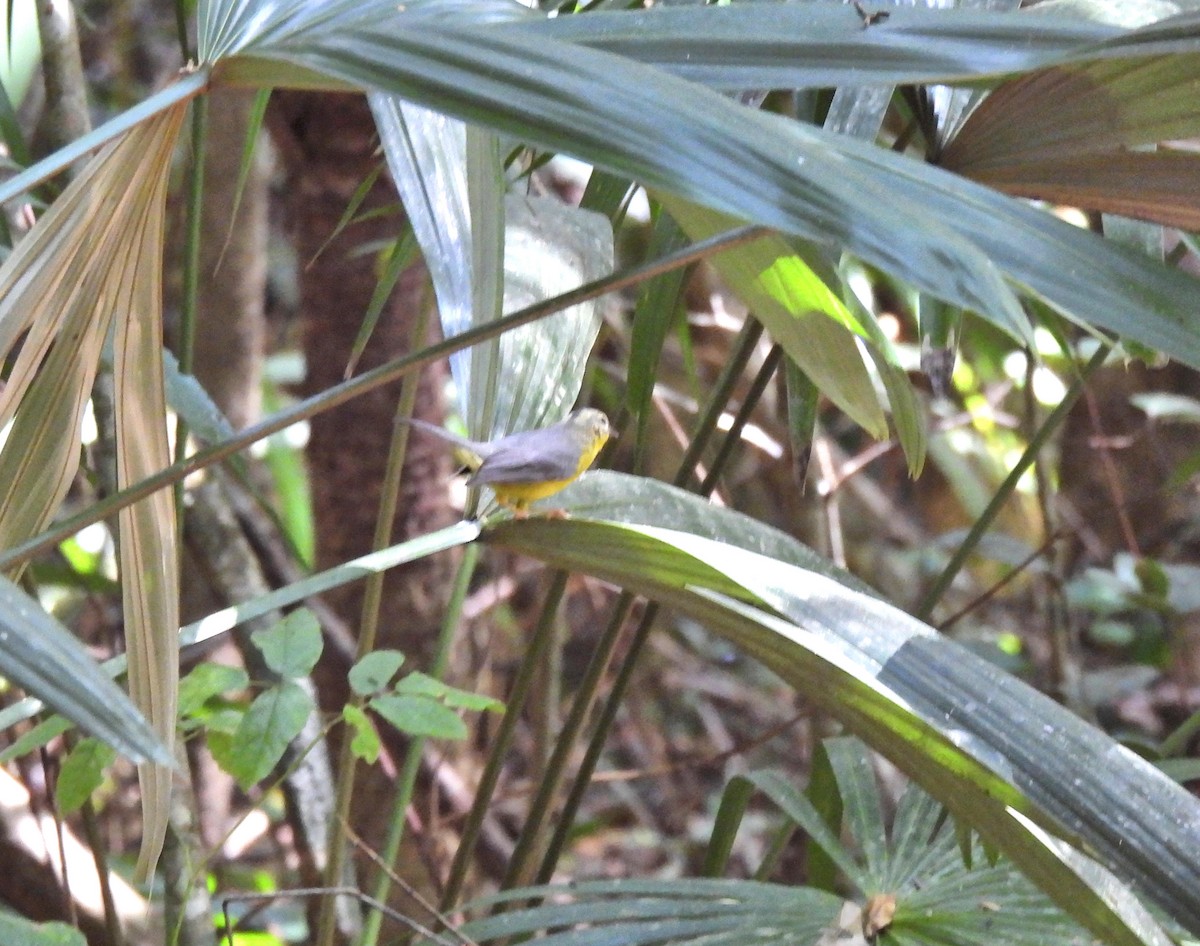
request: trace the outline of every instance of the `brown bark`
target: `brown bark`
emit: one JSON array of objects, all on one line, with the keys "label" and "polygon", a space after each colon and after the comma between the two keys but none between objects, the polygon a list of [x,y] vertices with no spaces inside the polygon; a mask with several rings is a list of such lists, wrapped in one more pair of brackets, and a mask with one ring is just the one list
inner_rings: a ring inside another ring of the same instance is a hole
[{"label": "brown bark", "polygon": [[238,200],[237,185],[254,94],[238,90],[218,90],[210,95],[205,170],[205,200],[203,208],[199,296],[200,319],[195,338],[194,363],[196,376],[235,428],[245,427],[259,418],[265,327],[264,309],[267,274],[267,206],[269,161],[259,147],[239,198],[237,216],[231,219],[232,208]]},{"label": "brown bark", "polygon": [[[300,293],[307,369],[305,393],[316,393],[340,382],[378,277],[377,254],[354,254],[363,244],[395,239],[402,221],[391,215],[350,225],[308,265],[336,227],[357,188],[381,159],[368,107],[361,96],[283,92],[273,101],[271,123],[286,166],[289,222],[301,267]],[[399,384],[381,388],[314,419],[308,449],[318,541],[318,568],[327,568],[370,551]],[[402,649],[415,666],[423,665],[436,636],[453,563],[444,555],[391,571],[385,580],[378,646]],[[451,473],[449,456],[433,438],[410,439],[403,487],[393,528],[393,542],[434,530],[452,521],[445,485]],[[364,371],[424,343],[411,335],[421,306],[427,304],[425,271],[417,266],[404,274],[375,330],[358,369]],[[377,766],[361,771],[355,794],[354,829],[371,847],[378,848],[390,814],[395,785]],[[339,709],[346,699],[344,668],[326,665],[315,674],[324,708]],[[444,369],[424,372],[417,398],[417,415],[438,416]],[[355,584],[328,595],[330,601],[352,625],[359,621],[363,586]],[[369,194],[359,213],[399,203],[385,178]],[[400,868],[409,880],[429,889],[415,856],[409,859],[416,873]]]},{"label": "brown bark", "polygon": [[[237,186],[254,95],[241,90],[216,90],[209,99],[205,156],[205,187],[201,226],[197,324],[194,339],[192,372],[234,428],[242,428],[259,419],[265,339],[269,157],[258,147],[239,197]],[[208,849],[218,845],[229,829],[234,784],[197,742],[189,745],[199,809],[199,834]],[[189,580],[182,589],[181,611],[185,620],[193,620],[231,603],[207,582]],[[176,245],[182,249],[185,217],[182,200],[176,208]],[[190,548],[184,548],[185,565],[193,574],[206,571]],[[178,293],[182,257],[173,260],[171,290]],[[232,643],[223,644],[218,660],[236,664]]]}]

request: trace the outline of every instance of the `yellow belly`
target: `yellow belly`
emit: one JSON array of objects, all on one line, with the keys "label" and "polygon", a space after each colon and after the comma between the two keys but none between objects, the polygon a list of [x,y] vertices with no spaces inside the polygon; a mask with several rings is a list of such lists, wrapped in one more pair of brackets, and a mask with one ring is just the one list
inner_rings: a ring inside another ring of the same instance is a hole
[{"label": "yellow belly", "polygon": [[590,466],[608,439],[608,435],[597,437],[584,449],[574,473],[564,479],[536,480],[531,483],[491,483],[492,492],[496,493],[496,502],[513,510],[519,515],[527,514],[530,504],[553,495],[567,485],[574,482]]},{"label": "yellow belly", "polygon": [[503,505],[522,512],[526,510],[531,503],[559,492],[577,477],[552,481],[521,483],[497,483],[492,485],[496,500]]},{"label": "yellow belly", "polygon": [[521,515],[528,511],[529,504],[552,495],[562,490],[588,469],[607,440],[606,436],[598,438],[582,452],[576,472],[571,476],[563,479],[548,481],[497,483],[490,484],[499,503],[514,510]]}]

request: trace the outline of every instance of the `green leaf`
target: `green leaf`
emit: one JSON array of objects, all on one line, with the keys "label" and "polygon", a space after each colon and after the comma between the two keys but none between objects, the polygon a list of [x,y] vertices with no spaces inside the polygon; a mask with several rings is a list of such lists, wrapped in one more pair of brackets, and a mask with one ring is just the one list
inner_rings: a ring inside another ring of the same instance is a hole
[{"label": "green leaf", "polygon": [[439,700],[451,708],[478,711],[503,711],[505,705],[496,699],[456,688],[424,673],[417,671],[408,675],[395,686],[394,693],[425,696]]},{"label": "green leaf", "polygon": [[55,795],[59,811],[65,815],[78,811],[96,789],[104,783],[105,769],[115,761],[116,753],[111,747],[93,738],[86,738],[78,742],[63,760],[55,788]]},{"label": "green leaf", "polygon": [[1128,877],[1179,921],[1200,924],[1200,874],[1191,852],[1200,842],[1200,804],[1168,779],[1048,698],[894,608],[817,575],[750,551],[668,529],[573,520],[506,522],[488,530],[489,540],[560,567],[592,574],[681,610],[742,647],[872,744],[1009,856],[1081,923],[1115,942],[1166,942],[1147,913],[1130,895],[1115,896],[1113,878],[1047,831],[1082,840],[1120,877]]},{"label": "green leaf", "polygon": [[702,873],[708,877],[719,877],[725,870],[736,839],[737,831],[742,821],[749,801],[753,793],[753,786],[742,779],[734,778],[724,789],[710,835]]},{"label": "green leaf", "polygon": [[367,714],[360,707],[347,703],[342,710],[343,719],[354,731],[351,743],[351,749],[355,756],[370,764],[374,764],[378,759],[381,749],[381,741],[377,730]]},{"label": "green leaf", "polygon": [[72,727],[72,723],[62,716],[56,714],[49,717],[21,735],[17,740],[0,753],[0,764],[6,764],[45,746]]},{"label": "green leaf", "polygon": [[251,681],[243,668],[209,662],[204,662],[194,667],[180,682],[179,701],[179,713],[181,718],[190,717],[198,713],[210,699],[228,693],[245,689]]},{"label": "green leaf", "polygon": [[87,941],[81,931],[67,924],[59,922],[35,923],[11,912],[0,912],[0,941],[15,946],[87,946]]},{"label": "green leaf", "polygon": [[203,715],[205,729],[210,738],[215,734],[222,734],[232,737],[238,730],[249,706],[223,706]]},{"label": "green leaf", "polygon": [[764,3],[747,6],[657,6],[647,9],[601,11],[505,25],[507,31],[580,43],[660,67],[691,81],[727,90],[912,85],[986,77],[1024,71],[1079,54],[1093,43],[1126,35],[1115,27],[1082,20],[1077,16],[1014,16],[1001,11],[908,8],[889,4],[886,29],[863,29],[860,17],[845,5]]},{"label": "green leaf", "polygon": [[[445,528],[347,562],[232,607],[222,609],[179,630],[179,644],[185,646],[207,641],[245,622],[299,602],[328,590],[360,579],[366,574],[377,573],[440,551],[460,546],[474,540],[482,531],[478,522],[460,521]],[[41,701],[33,697],[27,697],[0,711],[0,730],[35,716],[43,707]],[[124,654],[105,662],[103,669],[106,674],[116,675],[125,668]]]},{"label": "green leaf", "polygon": [[820,390],[799,368],[794,362],[788,361],[785,366],[788,430],[792,451],[795,481],[802,491],[807,480],[807,472],[815,437],[821,397]]},{"label": "green leaf", "polygon": [[393,650],[378,650],[367,654],[360,658],[349,671],[348,678],[352,690],[357,694],[365,696],[380,692],[385,689],[404,663],[405,657],[401,652]]},{"label": "green leaf", "polygon": [[411,228],[406,228],[390,248],[381,252],[382,269],[365,312],[346,367],[345,376],[350,377],[355,371],[383,312],[402,274],[419,259],[418,247]]},{"label": "green leaf", "polygon": [[320,624],[311,610],[307,608],[299,608],[270,628],[254,632],[251,636],[255,645],[261,652],[269,668],[281,677],[292,678],[307,676],[316,664],[321,654],[323,646]]},{"label": "green leaf", "polygon": [[252,703],[227,747],[218,753],[216,745],[209,741],[219,764],[234,777],[242,788],[246,789],[267,777],[278,763],[289,744],[301,731],[309,715],[314,709],[310,695],[292,680],[285,680],[260,694]]},{"label": "green leaf", "polygon": [[226,234],[225,244],[219,257],[218,268],[232,236],[232,229],[237,219],[246,185],[254,166],[254,156],[258,147],[271,92],[269,88],[256,93],[255,100],[246,120],[246,131],[237,178],[235,185],[233,204],[228,213],[229,229]]},{"label": "green leaf", "polygon": [[[817,832],[828,831],[839,832],[844,810],[824,740],[815,749],[808,786],[804,794],[821,821],[810,836],[817,837]],[[810,885],[832,892],[839,891],[838,861],[840,841],[838,845],[825,845],[817,843],[806,846],[806,870]]]},{"label": "green leaf", "polygon": [[[898,800],[889,835],[883,816],[880,792],[866,749],[858,740],[844,737],[822,741],[822,758],[831,763],[838,785],[823,793],[836,799],[836,817],[830,819],[782,772],[752,772],[731,782],[730,789],[739,786],[745,801],[754,789],[759,789],[806,832],[809,855],[820,852],[833,860],[861,898],[880,898],[893,904],[895,913],[887,925],[887,940],[905,944],[964,943],[1013,944],[1077,944],[1087,939],[1083,931],[1007,863],[972,869],[958,853],[955,824],[943,817],[942,805],[911,782]],[[839,918],[839,925],[849,932],[871,918],[869,902],[856,916]],[[713,834],[729,828],[720,824],[728,806],[723,802]]]},{"label": "green leaf", "polygon": [[786,533],[727,507],[715,506],[703,497],[657,480],[605,470],[596,470],[584,475],[556,497],[555,502],[573,517],[652,526],[670,524],[681,531],[735,545],[825,576],[865,594],[877,594],[867,584]]},{"label": "green leaf", "polygon": [[[681,309],[684,289],[689,270],[681,268],[657,276],[641,284],[633,317],[626,381],[626,402],[630,410],[638,419],[639,439],[644,438],[654,386],[658,381],[657,370],[663,344]],[[646,249],[646,258],[658,258],[685,246],[689,241],[672,216],[659,212],[654,220]]]},{"label": "green leaf", "polygon": [[950,303],[975,311],[1012,333],[1026,321],[1004,279],[1031,292],[1078,322],[1119,333],[1200,367],[1200,319],[1193,312],[1197,281],[970,181],[882,149],[738,105],[711,91],[617,55],[527,32],[528,26],[474,25],[435,19],[439,4],[406,6],[393,29],[355,27],[365,8],[340,19],[332,12],[316,26],[299,16],[287,29],[245,46],[258,59],[222,63],[223,75],[237,81],[240,66],[253,64],[253,82],[267,79],[269,57],[366,87],[382,89],[557,152],[571,154],[655,189],[854,255]]},{"label": "green leaf", "polygon": [[[856,343],[856,337],[867,335],[862,325],[824,281],[779,236],[771,235],[717,254],[709,260],[794,363],[798,365],[811,381],[850,417],[878,439],[888,436],[888,426]],[[731,228],[736,221],[697,205],[664,195],[660,199],[693,240],[700,240]]]},{"label": "green leaf", "polygon": [[[369,99],[393,175],[437,291],[443,334],[449,336],[496,319],[502,307],[515,308],[550,297],[610,272],[613,260],[612,228],[607,218],[548,198],[506,196],[498,140],[475,126],[468,127],[394,96],[371,94]],[[600,325],[600,309],[593,299],[450,357],[461,411],[472,437],[485,440],[516,430],[531,429],[562,418],[576,398],[582,382],[584,367]],[[537,379],[535,384],[512,383],[513,379]]]},{"label": "green leaf", "polygon": [[[862,743],[855,739],[826,739],[825,749],[841,798],[845,826],[858,845],[863,869],[857,869],[851,874],[864,894],[888,893],[886,889],[873,887],[868,878],[886,875],[889,856],[886,828],[879,795],[869,758]],[[827,845],[823,844],[823,848],[832,855]]]},{"label": "green leaf", "polygon": [[126,695],[92,660],[81,643],[72,634],[8,579],[0,577],[0,674],[47,704],[86,732],[104,740],[132,759],[152,758],[166,763],[171,756]]},{"label": "green leaf", "polygon": [[[862,887],[863,872],[839,840],[836,832],[830,828],[813,802],[795,786],[790,778],[782,773],[760,771],[737,777],[730,783],[740,785],[748,797],[755,790],[761,791],[788,817],[806,833],[812,842],[835,864],[852,883]],[[723,812],[717,816],[720,822]]]},{"label": "green leaf", "polygon": [[534,900],[542,905],[511,910],[465,923],[461,933],[479,942],[548,931],[536,941],[547,946],[579,946],[581,923],[589,926],[587,943],[617,946],[694,941],[698,944],[817,943],[823,930],[835,920],[843,899],[822,891],[740,880],[692,879],[657,881],[631,879],[616,881],[585,881],[574,884],[522,888],[474,901],[467,907],[478,914],[498,904]]},{"label": "green leaf", "polygon": [[[672,192],[738,218],[760,222],[824,244],[835,243],[950,300],[1003,320],[1020,317],[1015,301],[987,256],[947,228],[958,221],[933,214],[879,167],[861,168],[852,143],[778,117],[746,109],[711,91],[619,57],[567,43],[515,36],[498,28],[416,24],[393,33],[369,30],[322,31],[253,47],[255,54],[281,59],[369,87],[385,90],[555,151],[571,154],[661,191]],[[917,163],[878,152],[873,160],[913,166]]]},{"label": "green leaf", "polygon": [[439,702],[425,696],[390,694],[384,694],[371,699],[369,707],[399,730],[410,735],[439,739],[460,740],[465,739],[468,733],[466,726],[457,714]]}]

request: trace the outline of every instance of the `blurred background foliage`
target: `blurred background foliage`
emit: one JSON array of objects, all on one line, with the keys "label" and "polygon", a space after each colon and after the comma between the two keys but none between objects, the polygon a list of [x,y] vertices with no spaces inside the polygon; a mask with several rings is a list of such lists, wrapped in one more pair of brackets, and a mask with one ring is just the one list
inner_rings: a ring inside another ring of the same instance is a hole
[{"label": "blurred background foliage", "polygon": [[[1167,943],[1200,935],[1197,729],[1200,713],[1196,476],[1200,468],[1197,276],[1200,13],[1189,0],[916,3],[546,4],[535,10],[496,0],[47,4],[7,3],[0,60],[4,266],[0,271],[2,627],[2,843],[0,940],[25,943],[496,941],[537,934],[562,942]],[[606,410],[620,434],[594,470],[525,521],[466,491],[445,448],[395,420],[416,415],[483,439],[556,421],[578,401]]]}]

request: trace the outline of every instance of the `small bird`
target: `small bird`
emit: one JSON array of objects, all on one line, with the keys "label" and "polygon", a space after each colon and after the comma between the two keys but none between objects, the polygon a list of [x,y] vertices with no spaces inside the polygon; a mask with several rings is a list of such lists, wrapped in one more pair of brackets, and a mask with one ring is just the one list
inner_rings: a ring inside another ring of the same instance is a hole
[{"label": "small bird", "polygon": [[588,469],[610,436],[609,418],[600,410],[585,408],[573,412],[561,422],[544,428],[514,433],[489,442],[473,441],[450,432],[441,427],[416,419],[409,419],[409,423],[458,447],[466,454],[466,464],[471,473],[467,485],[491,487],[499,503],[513,510],[518,517],[527,516],[530,503],[557,493]]}]

